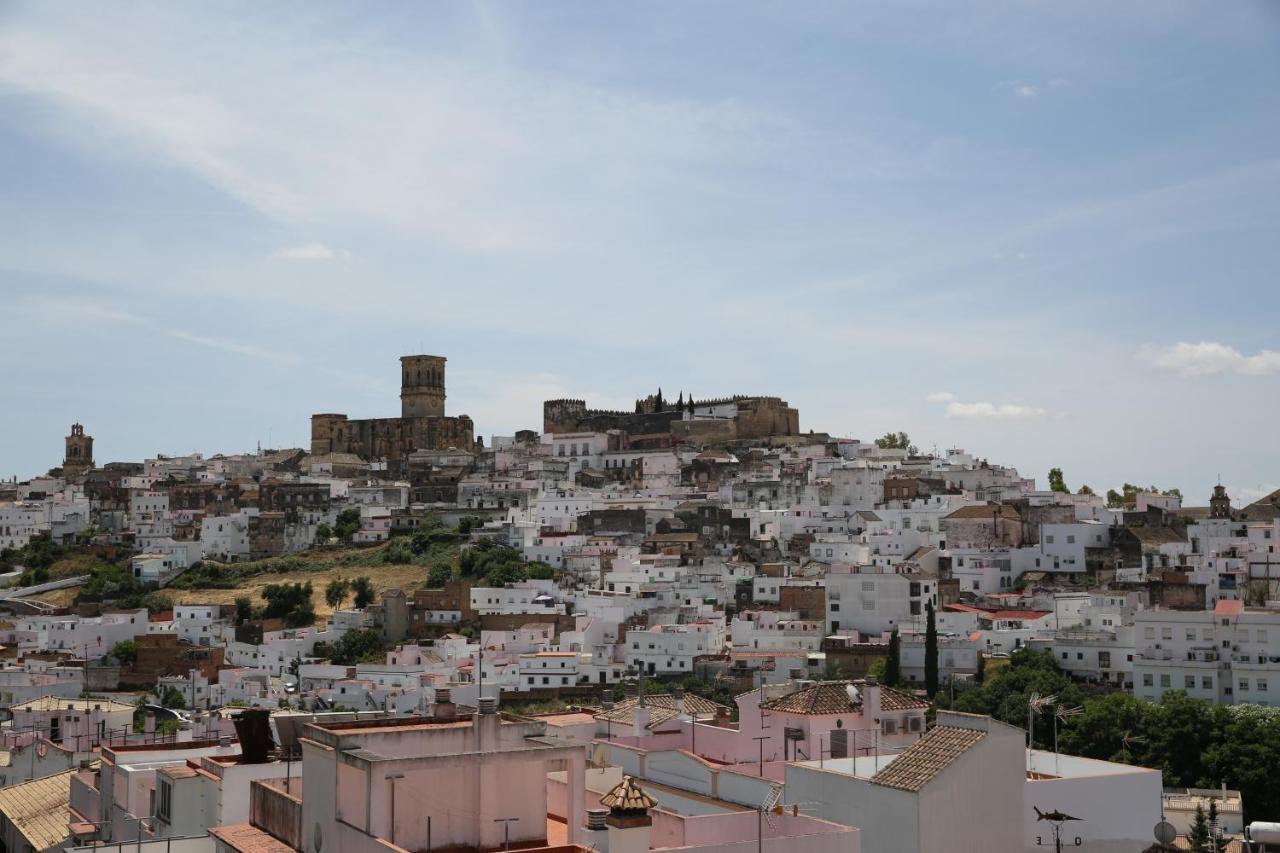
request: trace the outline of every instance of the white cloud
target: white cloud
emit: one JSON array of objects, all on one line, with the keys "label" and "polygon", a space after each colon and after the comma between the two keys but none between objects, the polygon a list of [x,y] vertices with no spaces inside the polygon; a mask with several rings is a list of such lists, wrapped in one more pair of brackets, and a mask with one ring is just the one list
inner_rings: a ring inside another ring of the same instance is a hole
[{"label": "white cloud", "polygon": [[303,359],[297,354],[271,350],[232,340],[177,330],[166,330],[165,335],[177,340],[277,364],[289,365],[302,363]]},{"label": "white cloud", "polygon": [[1233,347],[1217,342],[1202,341],[1197,343],[1180,342],[1172,346],[1160,347],[1149,345],[1141,347],[1138,352],[1138,357],[1157,369],[1174,372],[1183,377],[1192,377],[1231,373],[1248,376],[1264,376],[1280,373],[1280,352],[1273,350],[1261,350],[1253,355],[1245,355]]},{"label": "white cloud", "polygon": [[1048,413],[1042,408],[1013,404],[994,404],[990,402],[975,402],[969,403],[953,401],[946,407],[946,418],[951,419],[991,419],[1002,420],[1025,419],[1042,417]]},{"label": "white cloud", "polygon": [[272,257],[277,259],[315,261],[345,260],[350,259],[351,254],[348,250],[332,248],[322,243],[315,242],[296,246],[282,248],[273,253]]},{"label": "white cloud", "polygon": [[1014,87],[1014,93],[1020,97],[1034,97],[1038,94],[1038,90],[1036,86],[1028,84],[1020,84]]},{"label": "white cloud", "polygon": [[1037,418],[1050,414],[1043,408],[1010,403],[997,404],[985,401],[963,402],[954,393],[947,391],[937,391],[927,395],[926,400],[931,403],[946,404],[945,417],[949,419],[984,419],[1007,420]]}]

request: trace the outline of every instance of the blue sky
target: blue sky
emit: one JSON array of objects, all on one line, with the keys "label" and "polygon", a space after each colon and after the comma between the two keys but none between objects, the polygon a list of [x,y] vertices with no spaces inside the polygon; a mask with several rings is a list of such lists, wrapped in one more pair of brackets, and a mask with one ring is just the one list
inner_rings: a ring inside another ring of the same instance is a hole
[{"label": "blue sky", "polygon": [[78,417],[95,437],[98,461],[307,443],[309,413],[397,414],[397,355],[424,351],[449,357],[449,411],[470,414],[486,436],[539,425],[541,399],[568,395],[622,407],[661,384],[666,394],[780,393],[801,410],[802,427],[866,438],[902,428],[923,447],[962,446],[1041,479],[1052,464],[1098,489],[1130,481],[1180,487],[1200,503],[1218,477],[1244,499],[1280,483],[1280,288],[1280,8],[1273,3],[538,3],[518,4],[0,5],[0,296],[3,300],[0,475],[32,476],[59,462],[66,426]]}]

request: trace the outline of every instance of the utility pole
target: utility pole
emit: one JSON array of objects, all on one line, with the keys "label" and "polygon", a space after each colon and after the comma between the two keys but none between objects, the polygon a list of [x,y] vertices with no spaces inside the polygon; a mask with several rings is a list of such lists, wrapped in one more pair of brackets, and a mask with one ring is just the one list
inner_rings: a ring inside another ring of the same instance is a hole
[{"label": "utility pole", "polygon": [[757,741],[759,745],[759,772],[762,779],[763,777],[763,747],[764,741],[771,739],[771,736],[765,735],[753,737],[753,739]]},{"label": "utility pole", "polygon": [[389,774],[385,777],[390,783],[391,790],[390,794],[390,827],[389,840],[393,846],[396,842],[396,781],[405,778],[403,773]]},{"label": "utility pole", "polygon": [[504,851],[509,851],[509,827],[512,822],[517,822],[520,818],[512,817],[508,817],[504,818],[498,818],[493,821],[496,823],[504,823]]}]

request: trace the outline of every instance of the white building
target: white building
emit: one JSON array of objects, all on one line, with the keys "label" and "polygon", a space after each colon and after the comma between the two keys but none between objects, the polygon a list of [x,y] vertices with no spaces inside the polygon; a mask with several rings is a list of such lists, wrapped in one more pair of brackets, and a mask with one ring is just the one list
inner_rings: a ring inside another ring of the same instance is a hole
[{"label": "white building", "polygon": [[1134,662],[1133,689],[1136,696],[1156,702],[1167,690],[1183,690],[1191,696],[1225,704],[1246,703],[1280,706],[1280,608],[1248,608],[1237,600],[1219,600],[1212,611],[1145,610],[1135,615],[1135,640],[1137,652]]}]

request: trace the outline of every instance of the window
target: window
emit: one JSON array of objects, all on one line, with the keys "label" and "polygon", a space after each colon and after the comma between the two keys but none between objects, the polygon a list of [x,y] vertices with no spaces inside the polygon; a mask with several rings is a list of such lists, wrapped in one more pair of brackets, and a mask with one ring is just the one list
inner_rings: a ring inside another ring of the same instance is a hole
[{"label": "window", "polygon": [[1249,680],[1246,678],[1241,678],[1238,683],[1238,687],[1240,692],[1249,692]]},{"label": "window", "polygon": [[1049,534],[1046,538],[1046,544],[1050,545],[1054,544],[1054,536]]},{"label": "window", "polygon": [[894,735],[897,731],[897,721],[891,718],[887,718],[882,721],[882,733],[886,735]]},{"label": "window", "polygon": [[1171,686],[1171,678],[1170,674],[1160,674],[1160,686],[1163,688],[1167,688]]},{"label": "window", "polygon": [[1196,631],[1192,628],[1186,630],[1186,640],[1189,642],[1194,642],[1196,639]]},{"label": "window", "polygon": [[875,585],[873,581],[863,581],[861,585],[862,591],[866,592],[869,591],[874,591]]},{"label": "window", "polygon": [[164,779],[157,786],[159,801],[156,810],[156,815],[166,822],[170,822],[171,813],[172,797],[171,783]]},{"label": "window", "polygon": [[908,719],[908,727],[910,732],[918,732],[922,730],[923,717],[914,716]]},{"label": "window", "polygon": [[865,600],[862,602],[864,611],[873,611],[876,609],[876,605],[875,601],[871,600]]},{"label": "window", "polygon": [[1267,631],[1264,629],[1258,629],[1255,633],[1256,642],[1263,643],[1267,642]]},{"label": "window", "polygon": [[1201,685],[1202,689],[1209,690],[1213,689],[1213,680],[1212,676],[1203,676],[1201,679]]},{"label": "window", "polygon": [[1185,675],[1184,678],[1184,687],[1187,689],[1193,689],[1195,686],[1195,677],[1192,675]]},{"label": "window", "polygon": [[1258,691],[1262,692],[1266,692],[1268,689],[1268,684],[1266,678],[1258,678],[1256,682],[1256,687]]},{"label": "window", "polygon": [[833,612],[839,612],[840,607],[839,603],[832,603],[830,609]]},{"label": "window", "polygon": [[1068,535],[1067,538],[1067,543],[1070,544],[1075,544],[1075,536],[1073,535]]},{"label": "window", "polygon": [[1148,626],[1144,628],[1144,639],[1155,639],[1155,630],[1153,626]]},{"label": "window", "polygon": [[1105,669],[1110,668],[1111,664],[1111,655],[1110,651],[1099,651],[1098,656],[1098,664],[1100,668]]},{"label": "window", "polygon": [[1164,626],[1161,630],[1161,635],[1162,639],[1167,640],[1172,640],[1172,626]]},{"label": "window", "polygon": [[1151,673],[1143,673],[1143,687],[1151,687],[1154,685],[1153,676]]}]

